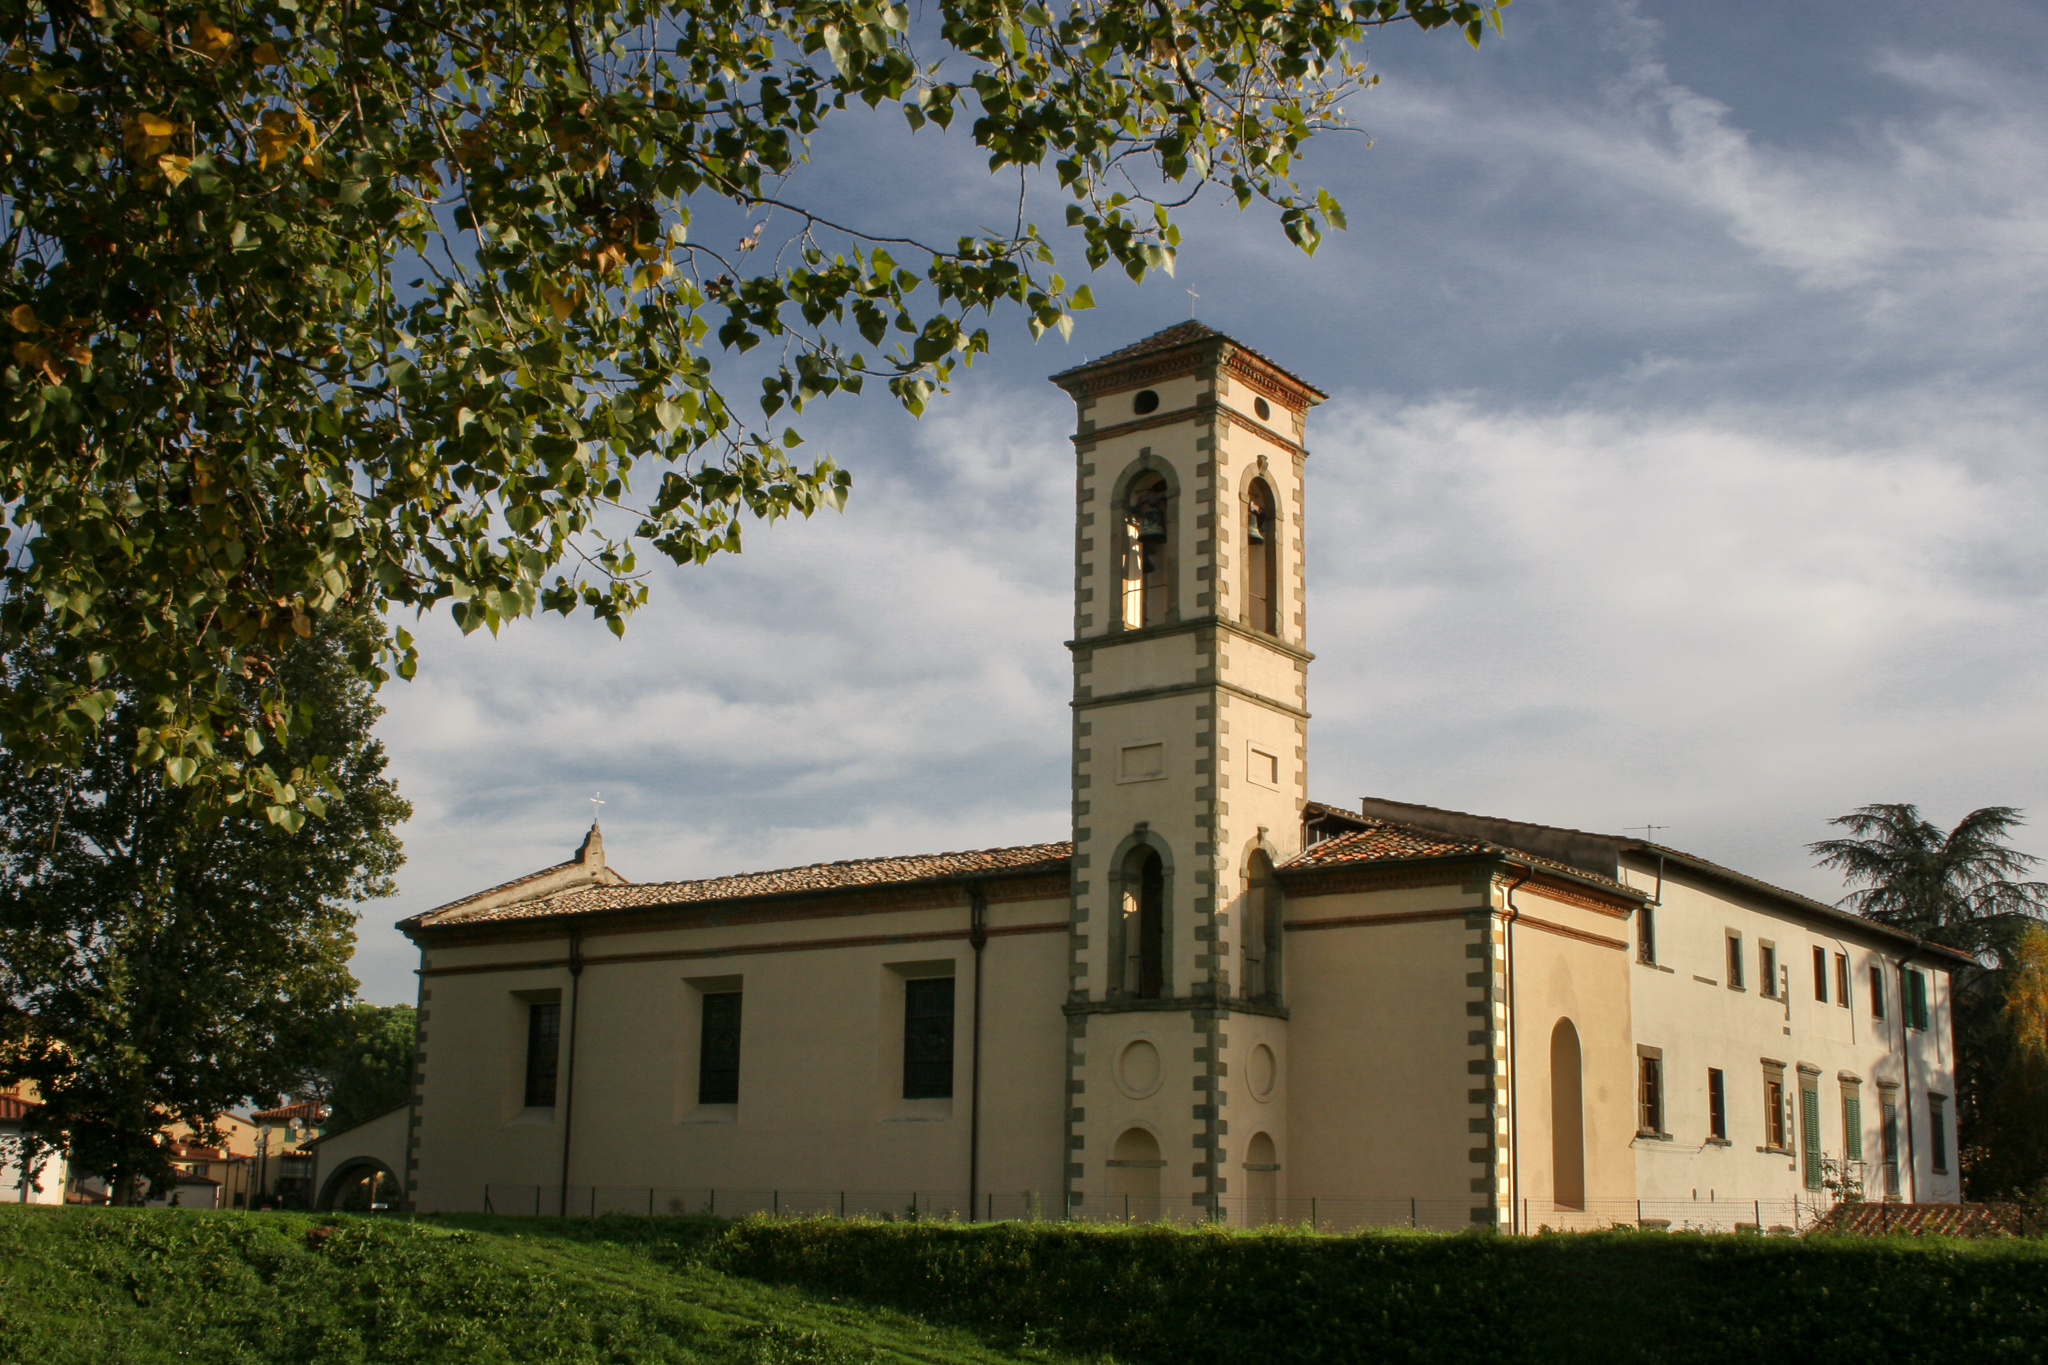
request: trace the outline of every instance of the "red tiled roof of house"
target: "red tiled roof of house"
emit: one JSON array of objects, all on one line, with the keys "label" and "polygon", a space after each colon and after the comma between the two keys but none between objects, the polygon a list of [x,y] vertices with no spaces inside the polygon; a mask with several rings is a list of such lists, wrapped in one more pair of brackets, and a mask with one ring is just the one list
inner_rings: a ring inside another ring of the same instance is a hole
[{"label": "red tiled roof of house", "polygon": [[1222,338],[1239,350],[1252,356],[1321,397],[1327,396],[1258,351],[1196,320],[1190,320],[1175,325],[1093,360],[1051,376],[1054,383],[1107,366],[1215,338]]},{"label": "red tiled roof of house", "polygon": [[1367,826],[1318,843],[1287,861],[1282,870],[1301,870],[1377,862],[1408,861],[1477,856],[1503,857],[1541,867],[1575,880],[1626,893],[1633,899],[1642,899],[1641,893],[1607,877],[1503,845],[1466,839],[1445,833],[1364,816],[1348,816],[1365,822]]},{"label": "red tiled roof of house", "polygon": [[259,1123],[284,1123],[296,1118],[310,1124],[317,1124],[324,1121],[328,1115],[327,1107],[315,1101],[302,1101],[252,1113],[252,1119]]},{"label": "red tiled roof of house", "polygon": [[835,890],[953,880],[995,873],[1018,874],[1065,872],[1071,860],[1072,845],[1067,841],[990,849],[841,861],[690,881],[584,886],[542,899],[506,903],[470,911],[460,903],[443,912],[430,912],[413,921],[425,928],[640,908],[661,907]]}]

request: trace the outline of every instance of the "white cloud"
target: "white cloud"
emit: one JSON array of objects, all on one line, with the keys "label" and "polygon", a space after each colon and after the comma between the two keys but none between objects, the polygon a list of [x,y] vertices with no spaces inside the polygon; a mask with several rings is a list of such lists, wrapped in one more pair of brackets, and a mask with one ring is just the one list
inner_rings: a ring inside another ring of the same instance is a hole
[{"label": "white cloud", "polygon": [[[1907,5],[1865,16],[1892,47],[1857,51],[1825,14],[1774,19],[1782,66],[1854,82],[1855,101],[1772,102],[1726,73],[1664,35],[1691,11],[1585,3],[1536,16],[1477,57],[1416,37],[1363,110],[1380,144],[1363,158],[1318,153],[1355,224],[1305,263],[1266,220],[1198,212],[1182,278],[1135,291],[1095,281],[1102,304],[1072,352],[1006,341],[920,424],[875,398],[824,405],[809,425],[858,476],[849,513],[756,532],[739,559],[656,575],[656,602],[620,643],[584,623],[524,622],[494,642],[431,623],[421,681],[390,689],[384,733],[415,815],[401,903],[371,906],[358,969],[375,999],[409,998],[411,957],[389,920],[567,856],[601,788],[610,854],[636,878],[696,876],[824,859],[1061,838],[1066,826],[1072,510],[1071,411],[1042,375],[1179,319],[1193,282],[1204,316],[1336,393],[1311,427],[1312,790],[1340,802],[1365,792],[1610,830],[1655,820],[1670,842],[1824,896],[1833,891],[1800,852],[1830,817],[1871,800],[1919,800],[1940,821],[1993,802],[2048,812],[2043,448],[2048,448],[2048,97],[1998,16],[1950,21],[1916,47]],[[876,152],[890,175],[822,177],[858,208],[914,221],[998,199],[960,144],[923,138]]]}]

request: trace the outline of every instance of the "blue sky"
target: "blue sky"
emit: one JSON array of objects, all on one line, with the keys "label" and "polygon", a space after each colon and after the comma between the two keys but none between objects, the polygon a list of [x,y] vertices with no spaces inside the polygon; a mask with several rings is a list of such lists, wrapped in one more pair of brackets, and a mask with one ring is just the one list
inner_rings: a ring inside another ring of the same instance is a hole
[{"label": "blue sky", "polygon": [[[610,860],[637,881],[831,860],[1065,837],[1072,409],[1043,376],[1187,317],[1193,287],[1199,315],[1330,392],[1310,423],[1311,792],[1336,804],[1369,794],[1603,830],[1657,823],[1661,840],[1830,900],[1841,888],[1802,852],[1834,816],[1869,801],[1913,801],[1945,824],[1980,804],[2016,804],[2048,823],[2048,548],[2048,82],[2048,12],[2031,5],[1518,2],[1478,53],[1449,36],[1386,31],[1370,44],[1381,85],[1348,106],[1370,136],[1315,144],[1303,178],[1339,194],[1352,225],[1304,260],[1268,217],[1211,205],[1188,213],[1178,279],[1101,279],[1070,343],[1031,342],[1018,316],[995,318],[996,350],[916,423],[877,398],[819,405],[805,429],[856,474],[847,512],[754,532],[742,557],[655,575],[655,602],[624,639],[559,617],[464,640],[444,617],[427,622],[420,679],[388,687],[381,731],[414,814],[399,897],[365,906],[356,970],[371,1000],[411,1000],[414,955],[391,921],[567,856],[601,793]],[[810,198],[879,228],[993,221],[1015,189],[989,181],[967,143],[854,118],[821,149]],[[2048,855],[2047,824],[2022,831],[2021,846]]]}]

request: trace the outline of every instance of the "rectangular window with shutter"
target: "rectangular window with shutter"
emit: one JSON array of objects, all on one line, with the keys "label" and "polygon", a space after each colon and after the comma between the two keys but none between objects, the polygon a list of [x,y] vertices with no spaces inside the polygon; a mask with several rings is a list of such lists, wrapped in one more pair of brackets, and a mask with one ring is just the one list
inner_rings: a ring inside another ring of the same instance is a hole
[{"label": "rectangular window with shutter", "polygon": [[1905,972],[1904,987],[1908,1028],[1924,1032],[1929,1026],[1929,1015],[1927,981],[1926,975],[1916,969]]},{"label": "rectangular window with shutter", "polygon": [[1741,935],[1731,931],[1726,935],[1727,961],[1727,985],[1730,990],[1744,990],[1744,968],[1743,947]]},{"label": "rectangular window with shutter", "polygon": [[948,976],[905,980],[903,1095],[905,1099],[950,1098],[953,1094],[955,1011],[955,978]]},{"label": "rectangular window with shutter", "polygon": [[1880,1134],[1885,1196],[1889,1198],[1898,1198],[1901,1190],[1899,1163],[1900,1139],[1896,1087],[1881,1085],[1879,1089],[1881,1121]]},{"label": "rectangular window with shutter", "polygon": [[702,1000],[699,1064],[698,1104],[736,1104],[739,1097],[742,992],[704,993]]},{"label": "rectangular window with shutter", "polygon": [[1646,905],[1637,908],[1638,961],[1644,964],[1653,965],[1657,962],[1654,911],[1652,906]]},{"label": "rectangular window with shutter", "polygon": [[1777,952],[1774,944],[1767,942],[1759,942],[1759,995],[1775,999],[1779,997],[1779,970]]},{"label": "rectangular window with shutter", "polygon": [[1817,1002],[1825,1003],[1828,999],[1827,951],[1823,948],[1817,946],[1812,949],[1814,991]]},{"label": "rectangular window with shutter", "polygon": [[1842,1101],[1844,1136],[1844,1153],[1847,1160],[1859,1162],[1863,1159],[1863,1136],[1860,1099],[1860,1088],[1856,1082],[1845,1080],[1842,1084]]},{"label": "rectangular window with shutter", "polygon": [[1872,964],[1869,970],[1869,983],[1872,1017],[1881,1020],[1886,1018],[1886,996],[1884,972],[1881,964]]},{"label": "rectangular window with shutter", "polygon": [[529,1004],[523,1104],[528,1108],[548,1108],[555,1106],[559,1056],[561,1007],[559,1002],[541,1002]]},{"label": "rectangular window with shutter", "polygon": [[1806,1189],[1819,1190],[1823,1183],[1823,1152],[1821,1130],[1821,1110],[1817,1076],[1801,1075],[1802,1172]]},{"label": "rectangular window with shutter", "polygon": [[1932,1169],[1935,1174],[1948,1174],[1948,1138],[1947,1097],[1930,1093],[1928,1097],[1930,1124],[1930,1146]]},{"label": "rectangular window with shutter", "polygon": [[1764,1067],[1764,1111],[1765,1121],[1764,1146],[1768,1151],[1789,1152],[1786,1127],[1784,1073],[1782,1063],[1765,1062]]},{"label": "rectangular window with shutter", "polygon": [[1834,956],[1836,985],[1836,1003],[1843,1008],[1849,1008],[1851,1004],[1850,974],[1847,955],[1838,953]]},{"label": "rectangular window with shutter", "polygon": [[1661,1053],[1650,1049],[1641,1049],[1639,1053],[1639,1133],[1648,1136],[1660,1136],[1664,1135],[1663,1120],[1663,1094],[1661,1064]]},{"label": "rectangular window with shutter", "polygon": [[1710,1138],[1717,1141],[1726,1141],[1727,1135],[1724,1072],[1711,1067],[1708,1071],[1708,1089]]}]

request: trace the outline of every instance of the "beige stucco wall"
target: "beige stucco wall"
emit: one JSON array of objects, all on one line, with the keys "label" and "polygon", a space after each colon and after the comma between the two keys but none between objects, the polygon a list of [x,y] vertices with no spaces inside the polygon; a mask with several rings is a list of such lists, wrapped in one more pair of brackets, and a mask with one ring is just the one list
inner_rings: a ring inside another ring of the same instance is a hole
[{"label": "beige stucco wall", "polygon": [[[1467,1090],[1484,1082],[1468,1073],[1465,977],[1473,965],[1464,949],[1474,940],[1461,917],[1406,922],[1394,917],[1466,905],[1481,908],[1480,898],[1454,886],[1288,899],[1287,914],[1297,928],[1285,936],[1291,1050],[1283,1060],[1291,1138],[1280,1157],[1290,1190],[1333,1200],[1427,1200],[1438,1221],[1464,1225],[1474,1171],[1466,1149],[1483,1140],[1466,1133]],[[1305,930],[1304,923],[1357,916],[1389,917],[1390,923]]]},{"label": "beige stucco wall", "polygon": [[[575,1010],[576,1060],[568,1185],[626,1207],[652,1189],[659,1209],[696,1191],[923,1192],[963,1202],[967,1188],[973,954],[966,941],[964,897],[961,907],[589,936]],[[431,952],[416,1201],[421,1209],[480,1209],[486,1184],[541,1188],[550,1207],[562,1182],[562,1096],[568,1089],[566,1047],[554,1110],[520,1109],[526,1003],[560,994],[567,1036],[570,976],[565,966],[448,973],[444,969],[567,955],[560,939]],[[1066,902],[992,903],[983,980],[982,1186],[1005,1193],[1058,1190]],[[944,975],[956,976],[954,1098],[905,1102],[888,1077],[900,1073],[902,983],[907,975]],[[743,991],[739,1104],[701,1108],[695,1102],[697,1032],[702,989]],[[623,953],[698,954],[650,961],[605,962]],[[936,943],[913,935],[958,932]]]},{"label": "beige stucco wall", "polygon": [[[1631,1220],[1638,1195],[1634,1154],[1634,1042],[1631,1025],[1626,918],[1551,898],[1532,886],[1516,890],[1511,997],[1514,1123],[1510,1151],[1509,1199],[1521,1201],[1519,1225],[1529,1228]],[[1551,1043],[1560,1022],[1570,1021],[1580,1048],[1584,1179],[1583,1217],[1559,1217],[1554,1168]],[[1504,916],[1498,929],[1504,939],[1510,928]]]}]

